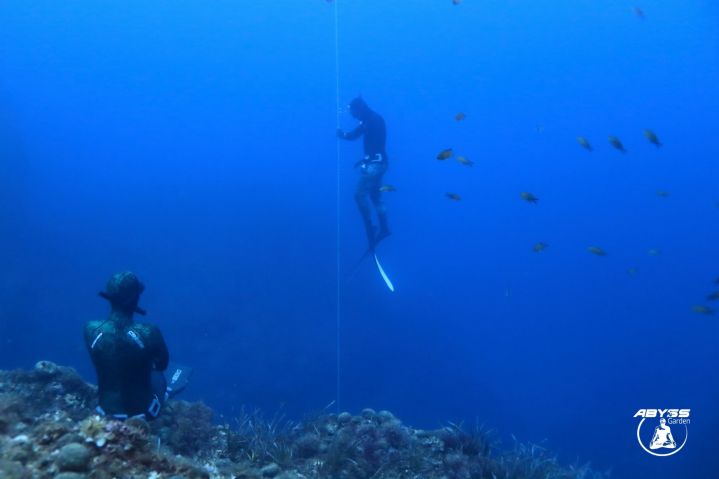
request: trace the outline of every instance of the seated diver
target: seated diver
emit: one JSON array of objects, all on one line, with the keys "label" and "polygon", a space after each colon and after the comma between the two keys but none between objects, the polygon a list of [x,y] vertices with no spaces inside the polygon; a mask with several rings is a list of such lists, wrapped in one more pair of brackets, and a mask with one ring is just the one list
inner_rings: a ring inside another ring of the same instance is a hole
[{"label": "seated diver", "polygon": [[[362,98],[359,96],[351,101],[349,108],[351,115],[361,123],[353,130],[347,133],[338,128],[337,133],[338,138],[346,140],[354,140],[364,135],[364,158],[356,163],[354,167],[359,167],[361,175],[356,188],[355,199],[362,217],[368,241],[369,251],[373,251],[376,245],[383,239],[391,234],[388,225],[385,205],[382,199],[382,179],[388,167],[388,161],[385,149],[386,137],[386,128],[384,118],[371,109]],[[379,221],[379,231],[377,234],[372,221],[368,197],[374,206]]]},{"label": "seated diver", "polygon": [[145,311],[137,305],[144,286],[133,272],[121,272],[112,276],[108,282],[105,291],[98,293],[111,304],[111,312],[105,321],[92,321],[86,324],[84,332],[85,342],[97,374],[99,401],[97,412],[104,416],[122,420],[135,417],[151,420],[157,417],[165,401],[186,387],[190,372],[184,368],[172,368],[169,382],[162,373],[168,369],[169,353],[161,332],[155,325],[133,322],[133,314],[146,315]]}]

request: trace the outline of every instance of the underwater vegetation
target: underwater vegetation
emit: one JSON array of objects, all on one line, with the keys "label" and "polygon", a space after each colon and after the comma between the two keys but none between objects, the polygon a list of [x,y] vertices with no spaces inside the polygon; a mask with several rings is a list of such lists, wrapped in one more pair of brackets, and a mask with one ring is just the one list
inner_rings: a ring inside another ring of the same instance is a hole
[{"label": "underwater vegetation", "polygon": [[96,402],[96,388],[88,384],[72,369],[41,361],[31,370],[0,371],[0,476],[4,479],[81,479],[140,478],[146,479],[275,478],[279,479],[328,478],[358,479],[363,478],[528,479],[601,479],[609,476],[592,471],[589,466],[563,466],[546,448],[536,444],[523,444],[516,440],[510,448],[502,449],[492,433],[479,427],[467,432],[462,425],[450,424],[435,430],[422,430],[406,426],[390,412],[365,409],[358,415],[321,413],[296,423],[279,414],[266,418],[258,411],[242,411],[233,424],[215,425],[212,410],[200,402],[170,401],[160,418],[150,423],[137,418],[122,422],[98,417],[92,407]]}]

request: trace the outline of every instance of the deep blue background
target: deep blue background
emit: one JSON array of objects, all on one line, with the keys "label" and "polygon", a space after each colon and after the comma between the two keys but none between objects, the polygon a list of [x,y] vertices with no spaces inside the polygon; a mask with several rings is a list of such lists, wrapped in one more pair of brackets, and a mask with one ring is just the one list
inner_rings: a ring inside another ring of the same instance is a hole
[{"label": "deep blue background", "polygon": [[[80,337],[83,322],[105,316],[107,305],[95,296],[112,272],[131,268],[148,286],[141,303],[164,332],[174,359],[197,367],[188,399],[204,399],[228,421],[241,405],[300,416],[336,400],[337,238],[339,212],[340,407],[355,412],[366,406],[393,411],[410,425],[431,428],[450,420],[478,421],[522,440],[542,441],[566,461],[587,460],[619,477],[711,477],[719,472],[714,440],[719,423],[718,318],[691,312],[711,290],[719,269],[717,112],[719,108],[719,8],[711,2],[645,1],[643,20],[633,14],[631,1],[558,0],[535,2],[488,0],[402,2],[338,0],[340,97],[343,104],[359,92],[388,121],[391,168],[385,179],[399,190],[386,196],[394,234],[379,251],[398,291],[390,295],[369,260],[352,276],[364,237],[352,198],[361,144],[341,144],[338,205],[335,130],[335,5],[319,0],[296,2],[175,1],[75,2],[5,0],[0,7],[0,342],[0,368],[26,367],[43,358],[74,366],[90,380],[94,376]],[[651,458],[635,442],[637,408],[692,408],[689,443],[681,453],[669,459]],[[476,162],[473,168],[433,159],[446,146]],[[643,128],[655,129],[665,146],[657,150],[642,137]],[[629,150],[626,156],[610,148],[605,137],[617,134]],[[531,191],[541,199],[535,207],[519,200],[520,191]],[[576,135],[588,136],[596,151],[589,153],[577,146]],[[585,250],[594,244],[609,253],[600,259]],[[530,250],[538,240],[551,245],[540,255]],[[351,129],[355,122],[343,112],[340,126]],[[444,198],[445,191],[463,195],[458,204]],[[468,115],[462,124],[452,118],[460,110]]]}]

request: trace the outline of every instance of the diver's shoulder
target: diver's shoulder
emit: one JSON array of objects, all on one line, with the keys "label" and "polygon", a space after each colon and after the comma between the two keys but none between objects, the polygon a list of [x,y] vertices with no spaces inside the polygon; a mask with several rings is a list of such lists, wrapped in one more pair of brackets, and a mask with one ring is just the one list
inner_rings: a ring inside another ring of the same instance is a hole
[{"label": "diver's shoulder", "polygon": [[84,327],[85,331],[93,331],[98,329],[102,327],[104,322],[105,321],[99,320],[93,320],[86,322]]},{"label": "diver's shoulder", "polygon": [[371,123],[378,126],[384,126],[385,122],[384,118],[380,114],[376,112],[372,112],[370,123]]},{"label": "diver's shoulder", "polygon": [[155,325],[150,323],[140,322],[135,322],[131,328],[141,334],[149,336],[155,334],[161,334],[159,327]]}]

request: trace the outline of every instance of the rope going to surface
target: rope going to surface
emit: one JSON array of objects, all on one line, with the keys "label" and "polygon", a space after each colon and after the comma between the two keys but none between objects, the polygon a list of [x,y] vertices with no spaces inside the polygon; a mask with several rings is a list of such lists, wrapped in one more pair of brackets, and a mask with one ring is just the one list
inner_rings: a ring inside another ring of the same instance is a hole
[{"label": "rope going to surface", "polygon": [[[340,252],[340,210],[341,188],[340,175],[341,169],[341,156],[339,138],[336,142],[336,257],[336,364],[336,389],[335,404],[336,410],[339,414],[340,408],[341,360],[340,350],[341,344],[341,308],[340,261],[341,257]],[[336,124],[336,128],[340,128],[340,80],[339,57],[339,0],[334,0],[334,24],[335,80]]]}]

